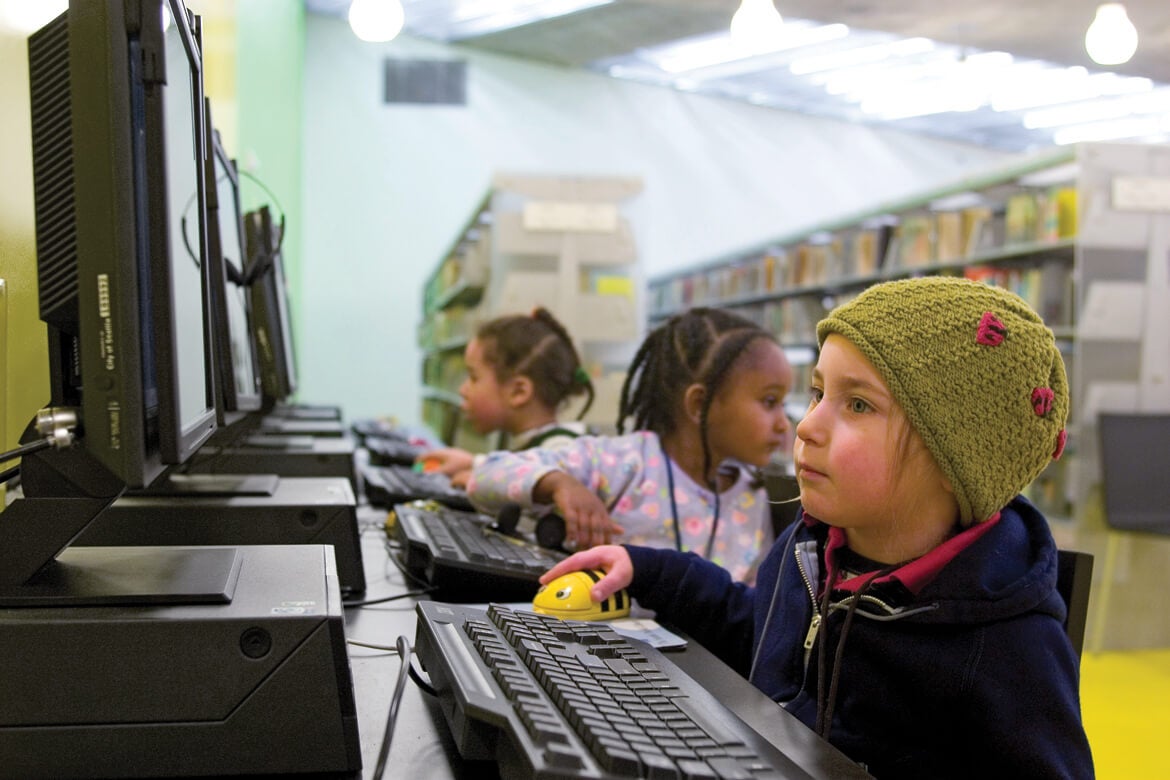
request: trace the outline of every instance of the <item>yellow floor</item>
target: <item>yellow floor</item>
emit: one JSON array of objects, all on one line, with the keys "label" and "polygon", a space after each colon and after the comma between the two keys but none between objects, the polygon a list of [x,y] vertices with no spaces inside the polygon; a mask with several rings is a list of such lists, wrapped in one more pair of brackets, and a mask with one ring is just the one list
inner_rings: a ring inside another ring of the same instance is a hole
[{"label": "yellow floor", "polygon": [[1083,719],[1094,756],[1097,778],[1101,780],[1144,780],[1148,778],[1170,778],[1170,683],[1170,649],[1085,653],[1081,662],[1081,694]]}]

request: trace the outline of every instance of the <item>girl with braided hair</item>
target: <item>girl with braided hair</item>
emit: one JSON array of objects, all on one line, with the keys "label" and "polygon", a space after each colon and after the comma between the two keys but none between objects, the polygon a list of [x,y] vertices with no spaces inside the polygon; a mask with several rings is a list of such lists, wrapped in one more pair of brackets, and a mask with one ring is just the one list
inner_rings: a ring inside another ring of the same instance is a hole
[{"label": "girl with braided hair", "polygon": [[[580,549],[617,539],[630,543],[695,552],[727,569],[736,580],[751,580],[757,560],[773,541],[769,505],[756,473],[786,441],[790,425],[782,404],[794,377],[783,351],[770,333],[740,316],[719,309],[697,308],[676,316],[649,334],[632,361],[621,395],[617,436],[583,436],[558,449],[489,454],[475,466],[468,485],[469,496],[483,511],[494,512],[509,501],[539,512],[554,506],[565,521],[567,538]],[[624,434],[625,423],[632,422],[634,433]]]},{"label": "girl with braided hair", "polygon": [[[501,430],[508,435],[508,446],[514,450],[536,447],[556,447],[584,433],[584,425],[559,423],[557,417],[560,407],[570,398],[585,394],[586,400],[578,419],[586,413],[593,402],[594,392],[591,380],[566,329],[548,310],[537,306],[530,315],[517,314],[498,317],[481,325],[464,351],[467,377],[459,389],[464,414],[481,435]],[[438,463],[438,470],[451,477],[453,485],[464,486],[475,456],[468,451],[456,448],[441,448],[420,454],[418,462]]]}]

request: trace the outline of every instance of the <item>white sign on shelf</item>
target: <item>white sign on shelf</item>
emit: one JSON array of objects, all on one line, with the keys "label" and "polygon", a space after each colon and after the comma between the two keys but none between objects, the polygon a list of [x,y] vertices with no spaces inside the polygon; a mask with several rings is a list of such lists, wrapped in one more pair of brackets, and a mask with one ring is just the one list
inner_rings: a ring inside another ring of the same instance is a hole
[{"label": "white sign on shelf", "polygon": [[1116,176],[1112,183],[1112,206],[1115,211],[1147,211],[1170,212],[1170,178],[1141,176]]},{"label": "white sign on shelf", "polygon": [[532,231],[555,231],[611,233],[618,229],[618,211],[615,204],[607,203],[537,201],[531,201],[524,205],[523,216],[523,228]]}]

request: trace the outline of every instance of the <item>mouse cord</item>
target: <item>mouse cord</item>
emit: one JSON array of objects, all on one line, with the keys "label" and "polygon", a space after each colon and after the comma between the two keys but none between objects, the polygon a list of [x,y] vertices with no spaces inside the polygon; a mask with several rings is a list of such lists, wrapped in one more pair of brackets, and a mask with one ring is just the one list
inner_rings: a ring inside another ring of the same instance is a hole
[{"label": "mouse cord", "polygon": [[[415,668],[412,655],[410,658],[409,676],[419,687],[424,692],[433,697],[439,695],[429,681],[423,678],[422,673]],[[394,654],[398,654],[398,648],[376,643],[366,642],[350,638],[346,638],[346,644],[352,646],[384,651]]]},{"label": "mouse cord", "polygon": [[409,591],[391,596],[364,600],[352,601],[347,601],[343,600],[342,604],[344,608],[361,607],[429,594],[435,590],[432,586],[425,589],[414,591]]},{"label": "mouse cord", "polygon": [[384,732],[373,776],[374,780],[380,780],[384,772],[393,736],[400,704],[406,685],[406,681],[412,670],[411,662],[412,649],[408,639],[404,634],[397,637],[396,646],[401,663],[398,677],[391,701]]},{"label": "mouse cord", "polygon": [[[761,632],[759,636],[760,638],[754,650],[747,681],[752,682],[764,640],[768,635],[768,631],[774,612],[779,591],[783,581],[784,571],[788,558],[788,551],[782,547],[781,551],[779,568],[765,621]],[[795,534],[791,534],[793,545],[793,552],[796,553],[795,540]]]}]

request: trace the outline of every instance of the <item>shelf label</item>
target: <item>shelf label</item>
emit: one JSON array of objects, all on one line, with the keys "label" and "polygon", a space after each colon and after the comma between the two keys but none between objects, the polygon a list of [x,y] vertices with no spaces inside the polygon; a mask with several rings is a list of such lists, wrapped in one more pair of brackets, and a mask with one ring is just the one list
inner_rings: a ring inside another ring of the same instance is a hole
[{"label": "shelf label", "polygon": [[1170,178],[1137,176],[1118,176],[1113,179],[1112,196],[1112,207],[1118,211],[1153,211],[1170,212]]},{"label": "shelf label", "polygon": [[618,225],[618,212],[615,204],[603,203],[533,201],[526,204],[523,211],[523,228],[532,231],[555,231],[611,233],[616,232]]}]

